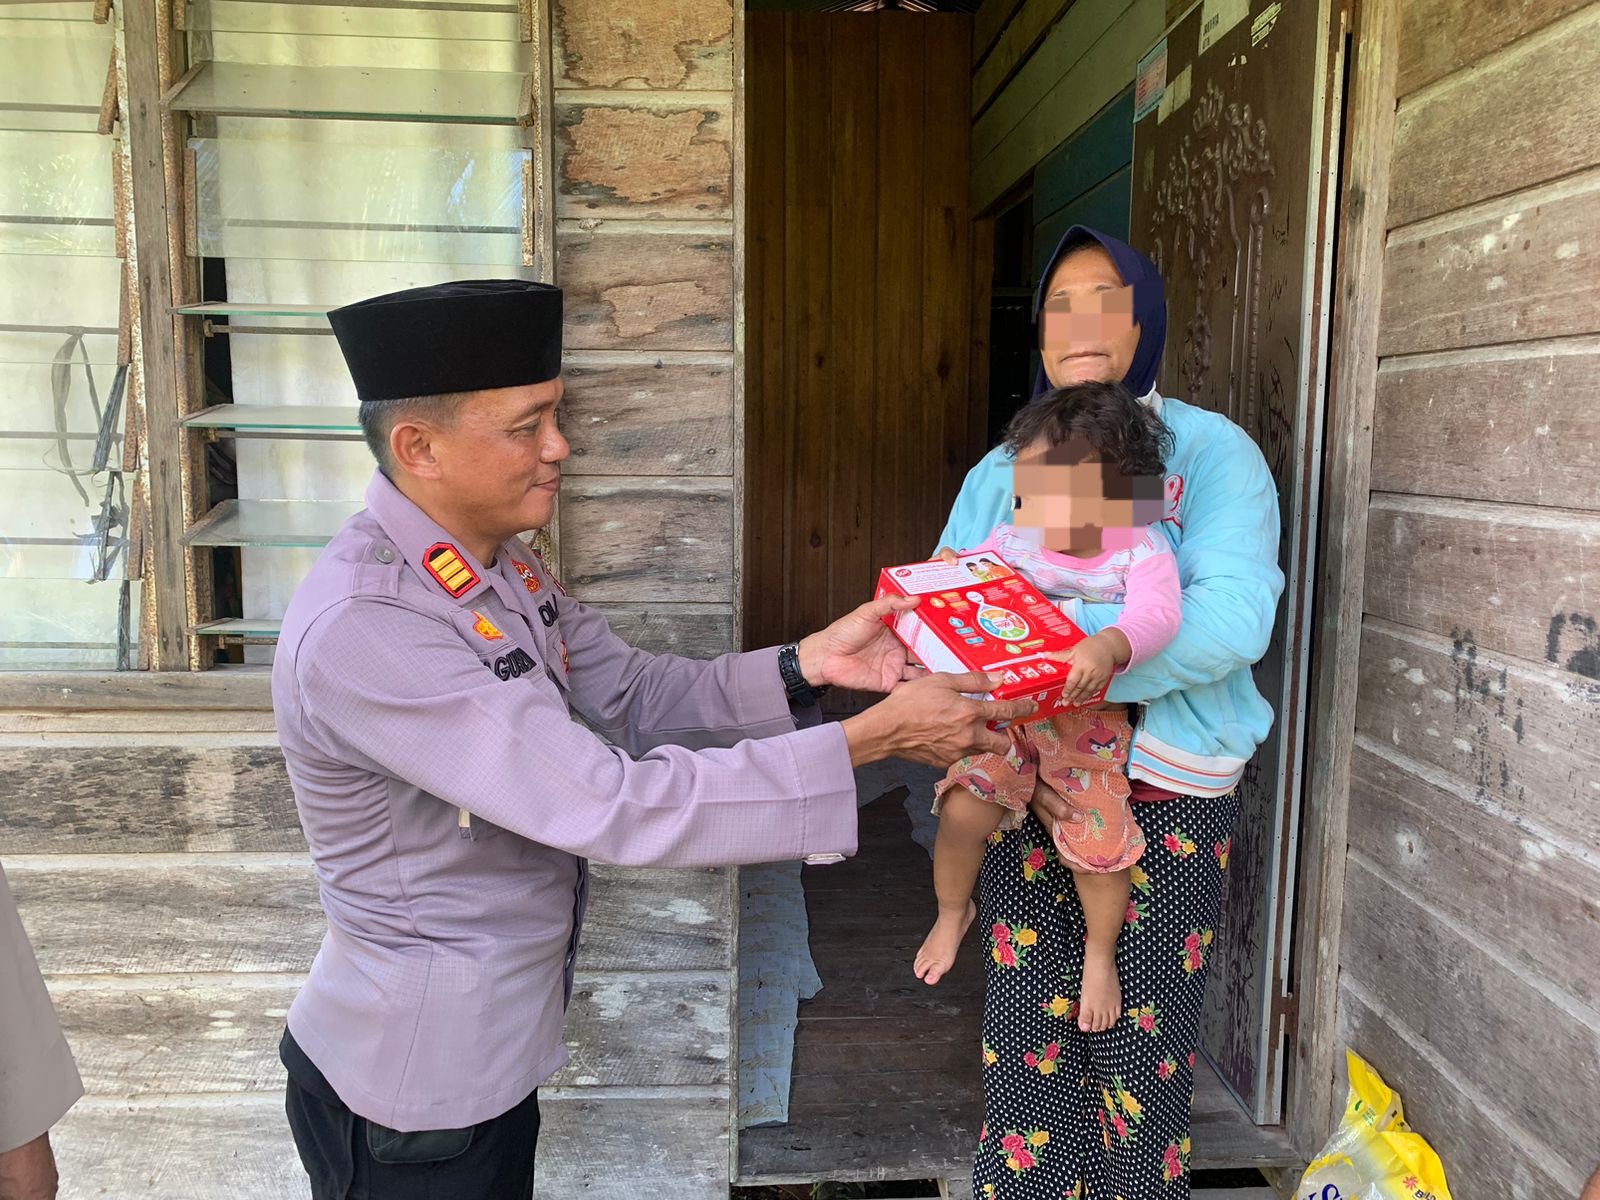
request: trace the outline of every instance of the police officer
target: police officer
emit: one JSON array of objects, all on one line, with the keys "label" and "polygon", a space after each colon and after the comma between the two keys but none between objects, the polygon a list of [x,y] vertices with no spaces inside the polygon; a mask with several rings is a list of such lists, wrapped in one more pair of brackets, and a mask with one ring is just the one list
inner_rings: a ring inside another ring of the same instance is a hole
[{"label": "police officer", "polygon": [[48,1131],[83,1093],[81,1080],[57,1019],[3,871],[0,869],[0,1200],[54,1200],[58,1178]]},{"label": "police officer", "polygon": [[[702,661],[639,652],[611,633],[600,613],[571,598],[516,534],[550,521],[569,447],[559,430],[562,301],[558,288],[519,281],[469,281],[384,295],[329,314],[357,389],[363,428],[378,465],[361,511],[334,537],[293,598],[283,623],[272,676],[277,727],[316,869],[329,928],[282,1038],[289,1121],[316,1197],[527,1197],[531,1192],[538,1086],[568,1060],[561,1033],[587,894],[587,858],[633,866],[704,867],[855,853],[857,798],[852,766],[898,754],[937,765],[1007,744],[985,722],[1024,715],[1026,702],[982,703],[962,696],[999,682],[984,675],[925,675],[911,668],[881,617],[913,601],[872,602],[796,644]],[[881,703],[838,724],[811,721],[816,691],[830,685],[890,693]]]}]

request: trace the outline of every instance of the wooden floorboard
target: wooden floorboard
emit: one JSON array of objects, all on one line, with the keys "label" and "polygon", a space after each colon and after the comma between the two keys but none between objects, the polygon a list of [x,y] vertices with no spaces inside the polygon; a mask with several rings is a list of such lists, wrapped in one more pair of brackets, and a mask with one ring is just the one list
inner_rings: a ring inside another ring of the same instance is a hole
[{"label": "wooden floorboard", "polygon": [[[151,1200],[216,1200],[228,1196],[253,1200],[304,1200],[310,1191],[287,1126],[281,1094],[157,1104],[92,1102],[74,1108],[51,1134],[61,1174],[60,1200],[141,1197]],[[726,1200],[726,1136],[706,1134],[718,1128],[728,1107],[726,1098],[648,1100],[607,1098],[541,1100],[541,1125],[535,1182],[535,1200],[584,1195],[614,1200],[626,1197],[669,1196],[674,1200]]]},{"label": "wooden floorboard", "polygon": [[[816,998],[800,1005],[788,1124],[742,1130],[739,1141],[739,1183],[955,1178],[968,1175],[982,1111],[979,1050],[984,973],[978,933],[971,933],[953,972],[936,987],[927,987],[912,976],[912,960],[933,916],[931,863],[913,840],[901,793],[871,802],[861,810],[861,854],[846,863],[804,870],[813,959],[825,986]],[[1192,1119],[1195,1170],[1296,1163],[1281,1128],[1257,1128],[1202,1060]]]}]

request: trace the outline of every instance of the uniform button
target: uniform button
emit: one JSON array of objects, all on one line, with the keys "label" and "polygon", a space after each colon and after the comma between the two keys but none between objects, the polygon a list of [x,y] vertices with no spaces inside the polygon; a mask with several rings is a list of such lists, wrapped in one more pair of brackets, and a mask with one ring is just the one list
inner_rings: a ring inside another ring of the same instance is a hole
[{"label": "uniform button", "polygon": [[393,562],[395,555],[393,550],[386,546],[378,546],[374,552],[374,557],[381,563],[388,564]]}]

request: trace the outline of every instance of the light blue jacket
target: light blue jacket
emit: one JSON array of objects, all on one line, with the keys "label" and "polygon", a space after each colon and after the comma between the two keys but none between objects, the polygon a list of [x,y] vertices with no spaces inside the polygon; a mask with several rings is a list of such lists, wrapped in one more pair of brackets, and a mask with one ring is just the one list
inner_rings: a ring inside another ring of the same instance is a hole
[{"label": "light blue jacket", "polygon": [[[1244,431],[1224,416],[1151,392],[1144,401],[1155,406],[1174,436],[1174,450],[1167,461],[1168,516],[1161,526],[1175,548],[1182,589],[1182,624],[1176,637],[1160,654],[1113,677],[1107,700],[1143,706],[1130,753],[1129,776],[1184,794],[1224,795],[1236,787],[1248,759],[1270,731],[1274,710],[1256,689],[1250,668],[1266,652],[1284,582],[1277,555],[1280,525],[1276,487],[1260,450]],[[973,548],[997,525],[1010,519],[1013,497],[1012,458],[997,446],[967,474],[939,544],[957,549]],[[1079,604],[1074,620],[1089,633],[1111,625],[1121,613],[1121,605]]]}]

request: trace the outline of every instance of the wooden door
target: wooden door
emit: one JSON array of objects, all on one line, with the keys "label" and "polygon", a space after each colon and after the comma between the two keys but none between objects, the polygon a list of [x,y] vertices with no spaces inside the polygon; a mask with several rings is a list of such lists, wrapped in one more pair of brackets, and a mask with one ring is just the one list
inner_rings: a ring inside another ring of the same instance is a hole
[{"label": "wooden door", "polygon": [[1202,1047],[1259,1123],[1276,1122],[1281,1112],[1284,1043],[1292,1012],[1288,967],[1294,857],[1302,760],[1315,511],[1319,475],[1330,218],[1327,164],[1334,163],[1340,51],[1330,32],[1330,0],[1202,0],[1177,21],[1165,37],[1165,71],[1151,67],[1161,103],[1136,121],[1132,241],[1152,254],[1167,280],[1169,327],[1160,391],[1227,414],[1259,443],[1278,486],[1281,520],[1280,563],[1288,579],[1268,651],[1255,670],[1256,683],[1277,714],[1271,735],[1245,772],[1202,1031]]},{"label": "wooden door", "polygon": [[[970,72],[971,16],[961,14],[752,12],[747,19],[747,117],[743,641],[750,648],[803,636],[872,596],[878,569],[929,554],[967,469],[982,455],[985,354],[975,329],[987,326],[987,254],[968,208],[970,110],[965,89],[946,85]],[[835,691],[828,703],[852,703]]]}]

